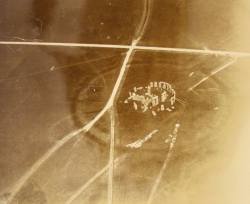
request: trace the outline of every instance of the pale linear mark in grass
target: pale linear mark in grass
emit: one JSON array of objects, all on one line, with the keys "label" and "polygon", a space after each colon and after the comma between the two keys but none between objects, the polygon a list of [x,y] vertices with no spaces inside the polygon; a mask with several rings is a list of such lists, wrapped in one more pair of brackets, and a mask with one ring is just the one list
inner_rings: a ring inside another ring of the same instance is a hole
[{"label": "pale linear mark in grass", "polygon": [[147,204],[151,204],[153,201],[155,195],[158,189],[160,183],[162,179],[162,177],[167,167],[171,157],[172,156],[175,144],[178,134],[178,130],[181,124],[177,123],[173,131],[173,137],[169,145],[169,149],[166,155],[165,159],[158,175],[157,176],[150,193],[149,197],[147,201]]},{"label": "pale linear mark in grass", "polygon": [[131,149],[136,149],[142,147],[143,144],[151,139],[153,136],[154,135],[160,130],[156,129],[152,131],[148,134],[142,139],[137,140],[134,142],[126,145],[126,147],[133,148]]},{"label": "pale linear mark in grass", "polygon": [[110,110],[110,122],[111,120],[110,127],[110,144],[109,157],[108,174],[108,204],[112,204],[113,202],[113,184],[114,166],[115,148],[115,117],[114,108],[113,106]]},{"label": "pale linear mark in grass", "polygon": [[[108,203],[111,204],[112,204],[113,200],[113,180],[114,160],[114,155],[115,137],[114,128],[115,130],[114,124],[115,120],[114,115],[113,104],[118,91],[121,87],[121,83],[127,70],[128,66],[129,63],[134,50],[134,46],[136,45],[138,41],[136,40],[134,40],[131,45],[129,50],[128,50],[123,62],[120,70],[121,70],[119,75],[117,79],[117,82],[120,82],[115,84],[113,91],[106,105],[103,109],[102,111],[106,110],[105,111],[101,116],[109,110],[110,111],[111,121],[111,127],[110,152],[109,159],[108,186]],[[80,140],[79,138],[78,141]]]},{"label": "pale linear mark in grass", "polygon": [[[83,185],[67,200],[65,204],[70,204],[80,196],[85,190],[99,178],[105,173],[108,172],[109,168],[110,168],[110,164],[108,163],[107,165],[100,170],[92,177]],[[123,155],[114,160],[114,164],[115,166],[122,162],[127,156],[128,155]]]},{"label": "pale linear mark in grass", "polygon": [[[121,70],[124,70],[123,74],[120,79],[121,80],[118,79],[120,82],[117,87],[113,89],[117,89],[117,90],[116,94],[122,86],[122,84],[126,77],[127,70],[129,66],[129,63],[132,58],[132,57],[135,47],[143,36],[144,33],[149,20],[151,9],[151,0],[146,0],[144,1],[144,5],[143,14],[141,18],[141,23],[139,24],[139,28],[138,28],[134,39],[131,44],[121,67]],[[115,143],[115,112],[113,104],[112,103],[112,107],[110,111],[111,121],[111,128],[110,145],[109,166],[108,187],[108,204],[112,204],[113,202],[113,184],[114,164]],[[114,102],[116,95],[114,95],[112,101]]]},{"label": "pale linear mark in grass", "polygon": [[188,87],[188,91],[192,91],[197,87],[203,83],[211,77],[220,72],[224,70],[230,66],[231,65],[233,64],[238,60],[234,59],[221,66],[215,70],[213,71],[208,75],[203,78],[198,82],[189,88]]},{"label": "pale linear mark in grass", "polygon": [[112,58],[118,56],[126,54],[123,51],[122,53],[114,55],[113,55],[102,57],[97,58],[83,61],[75,63],[65,65],[57,66],[52,66],[53,68],[53,70],[47,70],[34,73],[31,73],[24,76],[16,77],[12,77],[4,78],[0,79],[0,83],[6,81],[12,80],[21,79],[34,76],[45,73],[57,71],[63,69],[72,67],[89,63],[100,61],[106,59]]},{"label": "pale linear mark in grass", "polygon": [[131,45],[126,55],[121,67],[121,71],[123,74],[118,76],[117,82],[118,80],[119,82],[120,83],[116,83],[114,88],[115,92],[111,94],[110,100],[109,100],[107,104],[110,109],[111,121],[111,129],[110,146],[109,165],[108,187],[108,204],[112,204],[113,200],[113,173],[114,167],[113,169],[114,159],[115,134],[114,132],[115,126],[114,109],[113,105],[116,96],[121,87],[121,84],[124,79],[126,73],[129,66],[129,64],[131,57],[133,54],[135,45],[137,44],[138,40],[134,40]]},{"label": "pale linear mark in grass", "polygon": [[[115,143],[115,122],[114,107],[112,107],[110,111],[111,127],[110,145],[109,164],[108,183],[108,204],[112,204],[113,202],[113,181],[114,167],[114,163]],[[152,1],[150,0],[145,0],[145,4],[142,19],[141,17],[141,22],[137,31],[135,38],[135,40],[133,41],[129,51],[128,52],[122,65],[121,69],[128,67],[128,64],[132,55],[134,48],[140,40],[144,33],[146,25],[147,25],[150,11],[149,8],[149,1]],[[126,73],[125,71],[124,74]],[[122,78],[121,81],[122,83]]]},{"label": "pale linear mark in grass", "polygon": [[18,181],[14,186],[11,192],[7,203],[11,203],[17,194],[26,183],[33,174],[60,148],[74,137],[80,133],[86,130],[88,130],[84,127],[79,129],[67,135],[57,142],[41,157],[34,163],[31,167]]},{"label": "pale linear mark in grass", "polygon": [[139,40],[137,41],[139,42],[143,36],[145,32],[147,26],[149,22],[151,12],[152,8],[152,1],[154,0],[144,0],[144,6],[143,13],[142,15],[140,25],[139,23],[138,28],[135,34],[135,39]]},{"label": "pale linear mark in grass", "polygon": [[196,89],[196,91],[200,92],[204,91],[209,92],[218,92],[219,90],[219,88],[198,88],[200,89]]},{"label": "pale linear mark in grass", "polygon": [[13,36],[12,39],[14,39],[22,41],[29,41],[38,42],[36,41],[40,42],[43,40],[39,39],[35,39],[23,38],[17,36]]},{"label": "pale linear mark in grass", "polygon": [[[221,56],[236,57],[250,57],[250,53],[248,52],[225,51],[219,50],[209,50],[199,49],[179,48],[162,47],[150,46],[134,46],[135,51],[136,50],[161,51],[163,52],[178,53],[196,54],[209,55]],[[122,45],[102,44],[93,44],[73,43],[64,43],[44,42],[27,42],[7,41],[0,41],[0,45],[21,45],[42,46],[55,46],[72,47],[76,47],[97,48],[101,48],[122,49],[129,49],[131,45]]]},{"label": "pale linear mark in grass", "polygon": [[72,118],[74,115],[73,116],[68,114],[68,115],[65,116],[56,121],[52,124],[50,126],[48,129],[49,131],[47,132],[51,133],[53,130],[55,128],[60,125],[65,121],[69,119],[73,119]]},{"label": "pale linear mark in grass", "polygon": [[[127,156],[126,154],[121,156],[114,160],[113,155],[115,154],[111,153],[110,157],[113,157],[109,159],[109,163],[103,168],[99,171],[92,177],[82,186],[67,200],[65,204],[70,204],[86,190],[90,185],[106,172],[108,171],[109,175],[109,178],[111,181],[110,183],[114,181],[111,180],[113,178],[113,171],[111,174],[109,171],[115,168],[115,166],[122,162]],[[114,138],[114,125],[116,124],[112,124],[111,127],[111,133],[112,145],[111,147],[113,148],[115,143]],[[114,113],[110,113],[111,118],[111,121],[115,122],[114,118],[114,115],[112,117],[111,114],[115,114]],[[148,134],[148,135],[157,133],[158,131],[159,130],[155,130]],[[111,193],[110,197],[111,199],[113,195]],[[111,152],[115,149],[113,149],[109,152]],[[112,193],[112,192],[113,191],[109,192]],[[112,111],[114,111],[113,109]],[[113,161],[115,162],[112,162]]]},{"label": "pale linear mark in grass", "polygon": [[40,158],[34,163],[31,167],[19,180],[14,186],[8,200],[8,203],[11,203],[16,195],[21,189],[24,185],[35,172],[58,150],[65,144],[71,140],[73,138],[79,134],[88,132],[97,121],[113,106],[114,100],[120,87],[120,84],[123,79],[124,74],[126,71],[129,60],[133,52],[135,44],[137,43],[137,41],[133,41],[130,47],[130,48],[127,52],[120,70],[120,72],[117,79],[114,87],[110,97],[108,101],[102,110],[89,122],[86,125],[79,129],[72,132],[65,136],[54,145]]},{"label": "pale linear mark in grass", "polygon": [[17,41],[0,41],[0,44],[5,45],[22,45],[39,46],[49,46],[66,47],[78,47],[95,48],[110,48],[125,49],[129,49],[130,47],[130,45],[121,45],[105,44],[101,44],[83,43],[65,43],[47,42],[37,42],[27,41],[23,42]]},{"label": "pale linear mark in grass", "polygon": [[184,100],[177,97],[176,96],[176,101],[180,103],[181,105],[186,106],[187,104],[188,103]]}]

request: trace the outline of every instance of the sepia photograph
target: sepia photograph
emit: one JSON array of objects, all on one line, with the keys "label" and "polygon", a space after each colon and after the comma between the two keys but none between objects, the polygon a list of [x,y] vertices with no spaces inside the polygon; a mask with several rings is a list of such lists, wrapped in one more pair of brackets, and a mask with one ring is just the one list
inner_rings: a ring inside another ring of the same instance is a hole
[{"label": "sepia photograph", "polygon": [[68,0],[0,0],[0,204],[250,204],[250,0]]}]

